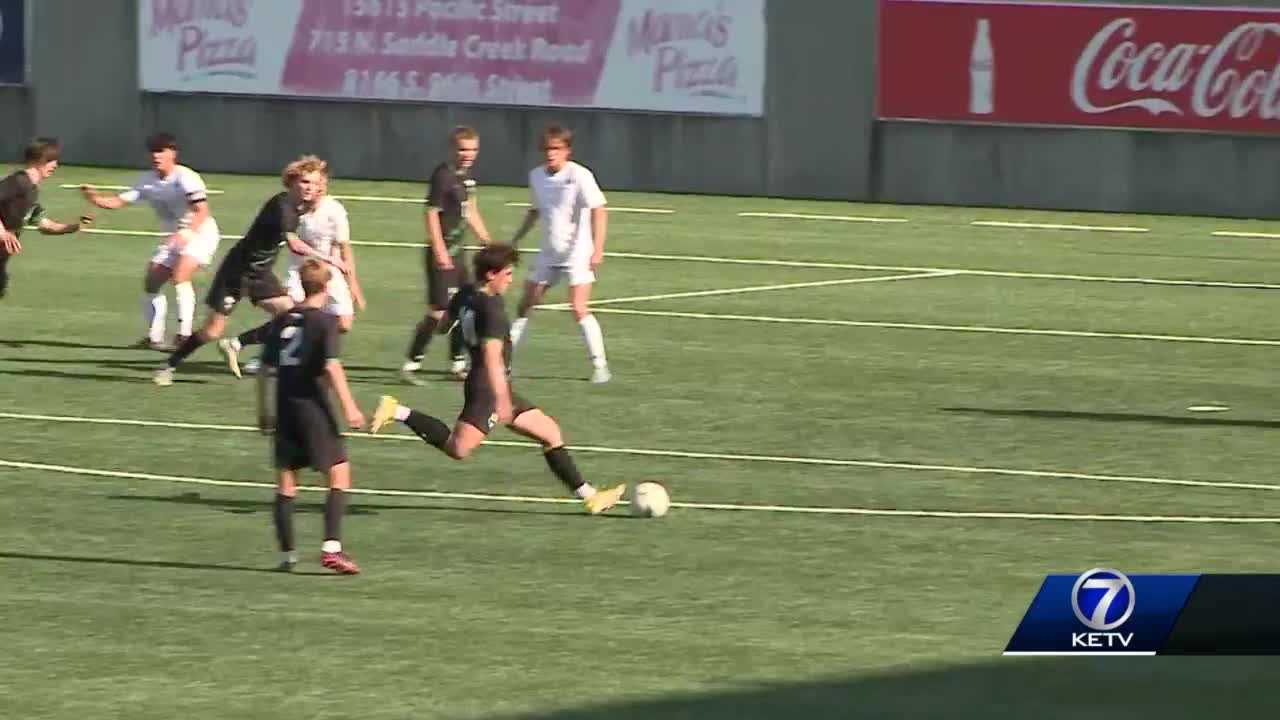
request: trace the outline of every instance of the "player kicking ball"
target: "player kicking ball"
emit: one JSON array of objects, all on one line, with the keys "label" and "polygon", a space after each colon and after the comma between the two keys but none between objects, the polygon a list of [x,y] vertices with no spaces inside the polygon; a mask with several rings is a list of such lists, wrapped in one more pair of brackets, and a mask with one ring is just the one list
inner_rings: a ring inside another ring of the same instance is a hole
[{"label": "player kicking ball", "polygon": [[506,369],[511,347],[509,335],[510,326],[504,309],[502,296],[513,282],[513,272],[517,257],[515,249],[508,245],[497,244],[484,247],[474,256],[473,265],[476,288],[459,301],[457,315],[471,362],[471,370],[464,384],[464,406],[452,430],[440,420],[402,405],[393,396],[382,396],[370,431],[375,434],[394,420],[402,422],[426,442],[456,460],[463,460],[472,454],[499,423],[516,433],[540,442],[549,468],[585,505],[591,514],[600,514],[617,504],[625,492],[626,484],[599,491],[583,480],[564,442],[558,422],[510,390]]},{"label": "player kicking ball", "polygon": [[324,539],[320,564],[340,574],[359,574],[357,564],[343,551],[340,528],[351,483],[351,472],[344,442],[326,397],[329,388],[337,396],[350,429],[362,429],[365,418],[354,401],[338,353],[339,338],[338,317],[325,311],[332,272],[322,262],[312,259],[303,263],[298,275],[306,298],[290,310],[274,318],[265,332],[264,371],[258,374],[259,429],[273,437],[275,465],[280,470],[273,517],[280,549],[284,556],[279,569],[289,572],[297,562],[293,524],[294,499],[297,493],[297,472],[307,466],[327,475],[329,491],[324,510]]}]

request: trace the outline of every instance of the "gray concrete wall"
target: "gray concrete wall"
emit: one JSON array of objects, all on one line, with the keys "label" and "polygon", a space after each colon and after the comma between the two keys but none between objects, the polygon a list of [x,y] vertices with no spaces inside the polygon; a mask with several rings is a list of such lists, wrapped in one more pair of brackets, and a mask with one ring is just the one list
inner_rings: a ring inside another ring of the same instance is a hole
[{"label": "gray concrete wall", "polygon": [[0,118],[3,118],[3,137],[5,145],[0,150],[0,162],[11,162],[20,159],[22,148],[25,144],[22,139],[29,138],[33,133],[28,88],[13,86],[0,86]]}]

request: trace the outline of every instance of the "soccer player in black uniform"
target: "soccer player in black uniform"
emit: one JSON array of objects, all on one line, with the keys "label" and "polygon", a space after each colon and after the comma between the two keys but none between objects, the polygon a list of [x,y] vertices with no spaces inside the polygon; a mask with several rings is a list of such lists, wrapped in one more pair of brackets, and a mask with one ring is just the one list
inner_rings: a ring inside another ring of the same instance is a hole
[{"label": "soccer player in black uniform", "polygon": [[[323,309],[328,299],[326,289],[331,276],[327,265],[311,258],[299,269],[305,300],[267,324],[262,371],[258,373],[259,428],[273,435],[274,459],[280,475],[274,506],[274,522],[283,559],[280,569],[289,571],[297,562],[292,518],[298,471],[308,466],[327,475],[329,488],[324,514],[325,532],[321,560],[323,566],[341,574],[358,574],[357,564],[342,551],[340,527],[346,506],[346,492],[351,486],[351,470],[343,440],[325,394],[331,387],[341,404],[349,428],[362,429],[365,419],[354,401],[338,353],[338,319]],[[277,386],[271,393],[273,378]]]},{"label": "soccer player in black uniform", "polygon": [[[463,126],[454,129],[450,135],[454,157],[438,165],[431,175],[425,217],[428,244],[425,250],[425,269],[427,289],[427,313],[418,324],[405,361],[401,369],[401,376],[408,382],[419,386],[422,382],[414,375],[420,368],[432,335],[450,329],[455,319],[449,319],[447,311],[451,299],[468,281],[465,265],[464,241],[468,226],[472,229],[481,243],[487,245],[490,237],[479,211],[474,192],[475,182],[470,174],[479,152],[479,136],[473,128]],[[454,326],[451,334],[452,374],[461,379],[467,373],[461,335]]]},{"label": "soccer player in black uniform", "polygon": [[[299,255],[319,255],[297,236],[299,217],[306,205],[322,195],[326,163],[315,156],[305,156],[287,165],[282,174],[282,182],[287,189],[269,199],[260,210],[247,233],[226,255],[213,279],[206,301],[210,312],[202,329],[184,340],[169,357],[166,366],[156,372],[154,380],[157,385],[172,386],[174,371],[186,358],[204,344],[217,340],[224,332],[227,319],[241,299],[247,296],[252,303],[274,316],[294,306],[287,291],[273,272],[273,266],[282,247],[287,246]],[[242,344],[252,344],[268,326],[264,325],[248,331],[241,336]],[[229,357],[228,362],[234,375],[240,377],[239,364]],[[342,270],[341,261],[328,258],[329,263]]]},{"label": "soccer player in black uniform", "polygon": [[509,323],[501,297],[513,282],[513,271],[517,257],[516,250],[509,245],[497,244],[482,248],[474,257],[475,291],[467,294],[458,302],[457,313],[472,365],[464,387],[464,406],[452,430],[440,420],[402,405],[393,396],[382,396],[370,431],[376,433],[393,420],[402,421],[426,442],[456,460],[466,459],[499,423],[516,433],[542,443],[545,459],[550,469],[585,505],[592,514],[599,514],[616,505],[626,491],[625,483],[606,490],[597,490],[583,480],[563,440],[560,428],[556,421],[510,389],[507,374],[507,359],[510,353]]},{"label": "soccer player in black uniform", "polygon": [[9,281],[8,262],[23,250],[20,238],[25,226],[35,225],[42,234],[51,235],[71,234],[79,231],[83,225],[91,223],[91,216],[83,216],[78,223],[61,223],[43,216],[43,209],[38,202],[38,185],[56,172],[60,159],[60,144],[55,138],[36,138],[24,150],[24,168],[0,180],[0,299],[6,295]]}]

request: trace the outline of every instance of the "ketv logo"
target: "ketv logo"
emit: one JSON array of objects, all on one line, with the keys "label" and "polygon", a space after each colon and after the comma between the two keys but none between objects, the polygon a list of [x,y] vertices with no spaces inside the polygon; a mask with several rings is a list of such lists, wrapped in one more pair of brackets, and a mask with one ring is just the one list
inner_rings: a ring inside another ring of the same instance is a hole
[{"label": "ketv logo", "polygon": [[1095,568],[1079,575],[1051,575],[1047,576],[1006,648],[1005,654],[1056,655],[1153,655],[1162,647],[1197,580],[1196,575],[1128,575],[1115,569]]},{"label": "ketv logo", "polygon": [[1090,648],[1125,649],[1131,646],[1134,633],[1111,632],[1123,625],[1133,615],[1136,599],[1133,583],[1123,573],[1113,570],[1098,568],[1082,574],[1074,585],[1071,596],[1072,608],[1077,619],[1094,632],[1072,632],[1071,648]]}]

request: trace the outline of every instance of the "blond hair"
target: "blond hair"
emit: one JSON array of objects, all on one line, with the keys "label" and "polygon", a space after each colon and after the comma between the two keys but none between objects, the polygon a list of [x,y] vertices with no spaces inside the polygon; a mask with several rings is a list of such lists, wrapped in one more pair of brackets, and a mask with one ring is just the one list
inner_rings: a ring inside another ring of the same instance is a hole
[{"label": "blond hair", "polygon": [[328,163],[315,155],[304,155],[286,166],[282,173],[282,182],[285,187],[291,187],[300,177],[312,173],[318,173],[327,178],[328,174]]},{"label": "blond hair", "polygon": [[315,259],[308,259],[302,265],[299,272],[302,287],[306,296],[310,297],[325,291],[332,275],[327,264]]}]

